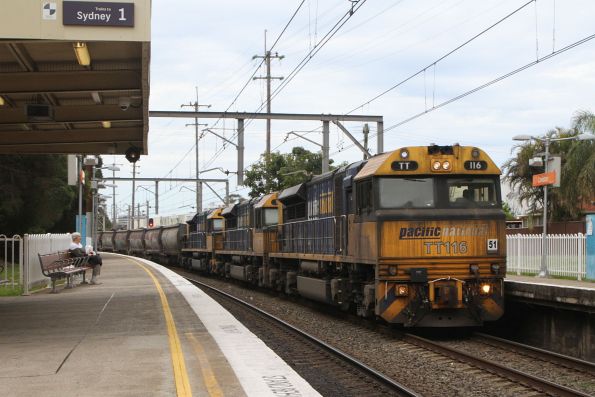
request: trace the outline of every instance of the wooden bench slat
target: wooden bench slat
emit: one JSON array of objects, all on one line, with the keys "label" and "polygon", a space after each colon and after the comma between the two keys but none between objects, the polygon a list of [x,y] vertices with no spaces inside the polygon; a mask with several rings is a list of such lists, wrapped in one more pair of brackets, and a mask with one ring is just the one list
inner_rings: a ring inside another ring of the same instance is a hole
[{"label": "wooden bench slat", "polygon": [[92,269],[92,267],[87,266],[88,256],[80,257],[71,257],[69,251],[59,251],[55,253],[45,254],[38,254],[39,259],[42,272],[44,276],[49,277],[52,281],[52,292],[56,292],[55,287],[56,279],[67,278],[69,283],[72,275],[82,273],[84,278],[86,270]]}]

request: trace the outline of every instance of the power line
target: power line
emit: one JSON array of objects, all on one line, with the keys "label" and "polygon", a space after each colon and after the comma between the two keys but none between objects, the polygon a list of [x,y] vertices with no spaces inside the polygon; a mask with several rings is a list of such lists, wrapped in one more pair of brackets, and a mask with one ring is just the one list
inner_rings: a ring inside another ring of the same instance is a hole
[{"label": "power line", "polygon": [[[302,0],[292,15],[287,23],[274,42],[269,51],[272,51],[286,31],[289,26],[293,21],[295,17],[305,2],[305,0]],[[240,91],[236,96],[232,102],[225,111],[226,112],[232,107],[253,79],[258,71],[265,61],[265,58],[263,58],[255,70],[244,85]],[[224,150],[227,146],[225,145],[212,157],[206,163],[207,168]],[[212,125],[211,128],[217,125],[221,119],[217,119]],[[229,140],[233,140],[237,135],[237,133],[232,136],[233,137]]]},{"label": "power line", "polygon": [[[339,20],[308,53],[289,74],[287,78],[275,89],[271,96],[271,100],[275,98],[295,77],[310,61],[336,34],[366,2],[368,0],[357,0],[357,3],[352,3],[355,8],[353,8],[340,18]],[[261,105],[256,112],[259,112],[263,109],[264,105]]]},{"label": "power line", "polygon": [[401,121],[383,130],[386,132],[398,127],[437,109],[456,101],[505,79],[551,58],[589,41],[595,38],[595,33],[560,49],[514,70],[498,77],[482,85],[441,103],[415,115]]},{"label": "power line", "polygon": [[[592,34],[583,38],[560,49],[507,73],[457,96],[443,102],[412,116],[405,119],[384,129],[385,133],[431,112],[463,98],[467,96],[490,86],[507,78],[517,74],[527,69],[552,58],[573,48],[590,41],[595,38],[595,34]],[[354,147],[355,145],[352,144],[344,148],[343,150]],[[340,150],[331,154],[332,155],[338,154],[341,150]],[[370,137],[374,137],[378,134],[375,134]]]},{"label": "power line", "polygon": [[[367,0],[354,0],[352,3],[352,8],[341,17],[335,24],[298,64],[290,73],[283,83],[279,85],[265,103],[262,103],[254,112],[260,112],[265,106],[269,104],[271,100],[279,94],[311,60],[335,35],[360,8],[364,5]],[[248,120],[247,125],[253,120]]]},{"label": "power line", "polygon": [[451,55],[475,40],[512,16],[519,12],[530,4],[537,0],[529,0],[529,1],[505,16],[479,33],[437,59],[428,65],[389,88],[369,100],[347,112],[346,114],[350,114],[359,109],[367,105],[397,88],[417,76],[423,73],[428,69],[435,66],[440,62]]}]

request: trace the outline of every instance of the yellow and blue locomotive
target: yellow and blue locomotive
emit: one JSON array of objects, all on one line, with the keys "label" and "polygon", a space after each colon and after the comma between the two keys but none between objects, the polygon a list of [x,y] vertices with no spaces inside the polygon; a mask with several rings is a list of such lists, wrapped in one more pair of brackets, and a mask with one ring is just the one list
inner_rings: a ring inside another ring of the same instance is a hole
[{"label": "yellow and blue locomotive", "polygon": [[[486,153],[475,147],[430,145],[421,147],[405,147],[316,176],[304,183],[254,199],[197,214],[188,224],[188,233],[177,246],[183,246],[178,253],[184,267],[239,280],[330,304],[366,317],[379,317],[387,322],[420,327],[445,327],[474,326],[498,319],[503,313],[503,280],[506,270],[505,219],[501,204],[500,171]],[[112,245],[116,250],[123,246],[116,232]],[[145,243],[145,247],[161,245]]]}]

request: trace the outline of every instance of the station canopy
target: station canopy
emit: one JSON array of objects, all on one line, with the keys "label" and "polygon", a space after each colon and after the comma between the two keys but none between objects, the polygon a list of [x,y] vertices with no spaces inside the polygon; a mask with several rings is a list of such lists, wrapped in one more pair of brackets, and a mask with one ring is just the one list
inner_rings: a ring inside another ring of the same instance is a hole
[{"label": "station canopy", "polygon": [[106,154],[123,154],[131,147],[138,148],[141,154],[147,154],[150,44],[150,0],[137,0],[125,3],[98,1],[56,1],[20,0],[3,3],[0,15],[0,154],[35,153]]}]

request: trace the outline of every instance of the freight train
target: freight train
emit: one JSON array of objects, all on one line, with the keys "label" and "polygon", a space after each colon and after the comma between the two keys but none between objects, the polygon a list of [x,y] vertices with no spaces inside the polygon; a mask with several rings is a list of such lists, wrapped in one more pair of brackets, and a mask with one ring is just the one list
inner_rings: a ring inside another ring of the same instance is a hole
[{"label": "freight train", "polygon": [[199,213],[185,225],[127,231],[103,232],[100,249],[143,256],[203,272],[237,280],[330,304],[365,317],[375,317],[409,327],[444,327],[477,326],[503,316],[504,277],[506,270],[505,223],[500,190],[500,171],[485,152],[476,147],[431,145],[416,147],[405,147],[360,161],[314,177],[305,183],[236,204]]}]

